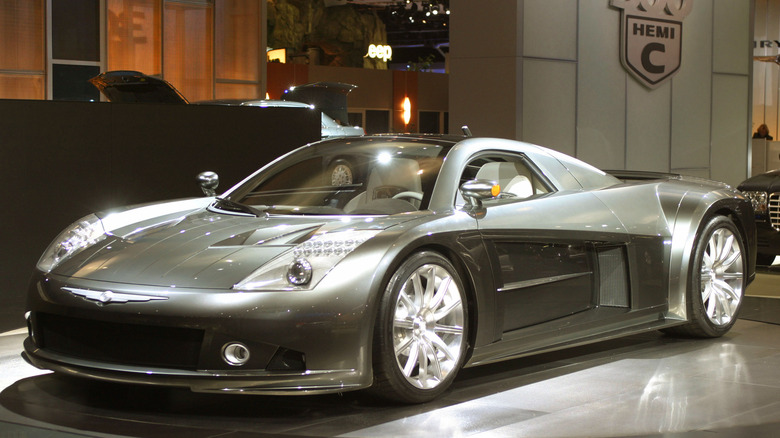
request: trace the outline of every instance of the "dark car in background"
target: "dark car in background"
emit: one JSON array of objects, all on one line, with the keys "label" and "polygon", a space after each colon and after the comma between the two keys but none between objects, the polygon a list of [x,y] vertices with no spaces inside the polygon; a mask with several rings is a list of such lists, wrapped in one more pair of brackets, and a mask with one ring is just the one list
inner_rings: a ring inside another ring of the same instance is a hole
[{"label": "dark car in background", "polygon": [[752,203],[755,214],[757,233],[757,265],[771,265],[777,255],[780,255],[780,169],[754,176],[742,182],[738,187]]},{"label": "dark car in background", "polygon": [[[194,104],[205,105],[246,106],[265,108],[306,108],[321,111],[321,133],[323,139],[335,137],[352,136],[360,136],[365,133],[361,127],[345,125],[343,121],[348,120],[347,105],[347,95],[358,86],[350,84],[323,82],[295,86],[285,91],[282,100],[258,99],[249,100],[243,99],[228,99],[193,102]],[[191,103],[174,87],[167,81],[135,71],[109,71],[90,79],[90,83],[98,89],[110,102],[129,103],[154,103],[187,104]]]}]

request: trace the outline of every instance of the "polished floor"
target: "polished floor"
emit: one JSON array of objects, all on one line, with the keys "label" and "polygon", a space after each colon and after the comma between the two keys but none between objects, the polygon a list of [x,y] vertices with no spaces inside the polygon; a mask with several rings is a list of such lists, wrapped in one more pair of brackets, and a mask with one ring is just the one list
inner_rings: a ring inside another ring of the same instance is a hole
[{"label": "polished floor", "polygon": [[377,402],[357,393],[330,396],[272,397],[195,394],[185,390],[132,386],[60,378],[27,365],[19,355],[25,334],[23,329],[0,334],[0,437],[208,437],[231,438],[278,436],[409,437],[587,437],[596,436],[743,437],[780,437],[780,269],[763,271],[749,289],[742,316],[727,337],[711,340],[678,339],[655,332],[462,371],[450,391],[433,403],[415,406],[397,406]]}]

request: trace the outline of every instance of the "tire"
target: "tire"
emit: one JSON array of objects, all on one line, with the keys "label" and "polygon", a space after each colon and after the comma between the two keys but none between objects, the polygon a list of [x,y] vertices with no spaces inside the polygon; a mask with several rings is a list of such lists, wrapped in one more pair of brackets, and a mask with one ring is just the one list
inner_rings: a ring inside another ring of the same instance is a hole
[{"label": "tire", "polygon": [[665,330],[673,334],[695,337],[711,338],[723,336],[735,323],[742,303],[747,282],[745,271],[747,267],[747,257],[743,241],[737,228],[731,220],[723,216],[717,216],[710,219],[698,236],[693,250],[691,267],[689,271],[688,302],[689,322],[683,325]]},{"label": "tire", "polygon": [[763,254],[757,254],[756,265],[769,266],[775,261],[776,255],[772,254],[773,255]]},{"label": "tire", "polygon": [[374,383],[371,390],[375,395],[389,400],[407,403],[423,403],[434,399],[448,388],[462,366],[466,356],[468,335],[468,306],[463,285],[457,271],[449,261],[438,253],[425,251],[412,255],[401,264],[390,279],[382,296],[374,333],[373,354]]},{"label": "tire", "polygon": [[349,185],[353,184],[355,178],[354,177],[353,167],[349,161],[344,159],[337,159],[330,165],[329,169],[330,179],[331,179],[330,184],[335,187]]}]

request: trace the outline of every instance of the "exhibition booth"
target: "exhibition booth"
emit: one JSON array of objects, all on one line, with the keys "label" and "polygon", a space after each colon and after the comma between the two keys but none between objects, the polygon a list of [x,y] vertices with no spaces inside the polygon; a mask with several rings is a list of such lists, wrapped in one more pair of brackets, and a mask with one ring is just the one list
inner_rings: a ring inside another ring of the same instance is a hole
[{"label": "exhibition booth", "polygon": [[[38,0],[0,5],[0,133],[0,182],[9,189],[1,215],[3,248],[0,269],[0,436],[361,436],[629,436],[772,435],[780,424],[780,316],[780,264],[768,264],[756,226],[772,231],[770,189],[736,190],[741,182],[780,167],[780,140],[751,138],[762,123],[778,138],[777,84],[780,76],[780,5],[771,0],[428,1],[342,0],[96,0]],[[129,90],[130,102],[111,101],[91,86],[107,73]],[[149,83],[168,84],[181,101],[167,104],[146,95]],[[339,94],[314,102],[290,97],[303,85]]]}]

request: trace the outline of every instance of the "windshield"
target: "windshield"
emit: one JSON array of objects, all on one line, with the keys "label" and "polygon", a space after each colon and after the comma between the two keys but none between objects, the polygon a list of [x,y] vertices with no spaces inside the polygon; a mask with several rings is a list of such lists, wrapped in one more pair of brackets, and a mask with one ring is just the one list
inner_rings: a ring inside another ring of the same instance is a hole
[{"label": "windshield", "polygon": [[427,209],[437,175],[451,143],[435,140],[425,140],[389,137],[377,138],[342,139],[314,144],[301,149],[268,166],[228,194],[228,200],[267,211],[271,213],[330,215],[387,215]]}]

